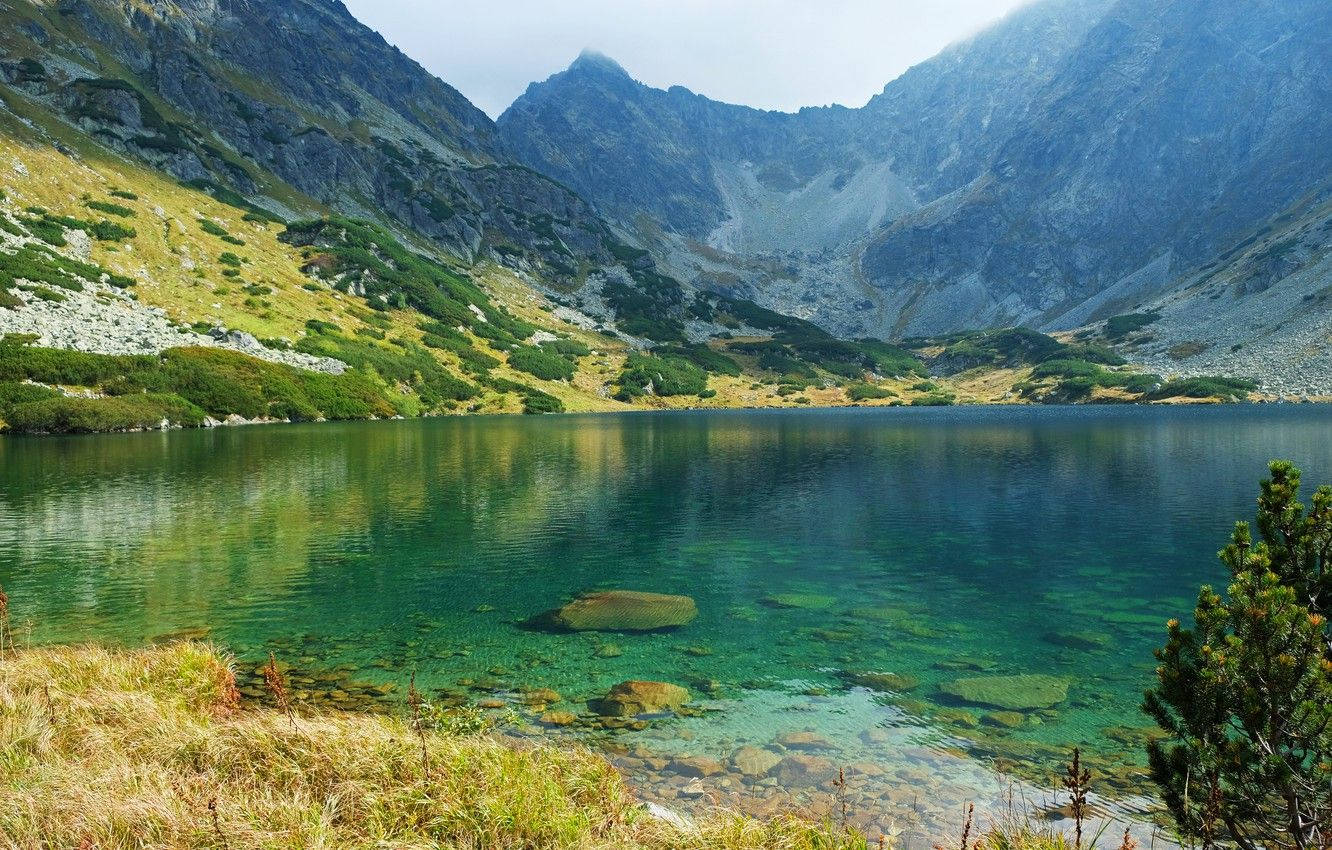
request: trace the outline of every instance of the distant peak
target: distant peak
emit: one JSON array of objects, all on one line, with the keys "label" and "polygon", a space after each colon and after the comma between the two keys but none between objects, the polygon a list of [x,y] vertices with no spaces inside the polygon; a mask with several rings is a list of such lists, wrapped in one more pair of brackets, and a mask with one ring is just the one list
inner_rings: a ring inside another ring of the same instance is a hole
[{"label": "distant peak", "polygon": [[596,71],[624,76],[628,76],[627,71],[613,59],[597,51],[590,49],[585,49],[570,66],[570,70]]}]

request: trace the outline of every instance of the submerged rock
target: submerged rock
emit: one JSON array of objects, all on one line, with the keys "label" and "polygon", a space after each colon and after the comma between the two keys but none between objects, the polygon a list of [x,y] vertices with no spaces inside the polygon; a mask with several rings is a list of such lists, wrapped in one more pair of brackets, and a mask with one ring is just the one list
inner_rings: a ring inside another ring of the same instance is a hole
[{"label": "submerged rock", "polygon": [[791,786],[810,786],[823,784],[837,777],[837,769],[832,761],[818,756],[805,754],[792,754],[782,759],[775,768],[775,776],[782,785]]},{"label": "submerged rock", "polygon": [[762,603],[771,607],[812,610],[825,610],[832,607],[836,602],[835,598],[828,595],[812,593],[791,592],[772,594],[763,598]]},{"label": "submerged rock", "polygon": [[940,689],[943,693],[968,703],[1010,711],[1025,711],[1050,708],[1066,700],[1069,684],[1067,679],[1045,674],[1027,674],[1007,676],[985,676],[964,678],[941,684]]},{"label": "submerged rock", "polygon": [[1014,711],[996,711],[985,714],[982,719],[985,724],[1004,729],[1011,729],[1021,727],[1027,718],[1023,713]]},{"label": "submerged rock", "polygon": [[719,761],[703,756],[675,758],[669,766],[672,771],[683,776],[705,778],[722,773],[725,768]]},{"label": "submerged rock", "polygon": [[803,731],[784,734],[776,739],[777,743],[788,749],[813,750],[831,750],[836,749],[836,745],[813,732]]},{"label": "submerged rock", "polygon": [[913,676],[884,672],[869,672],[851,673],[843,673],[843,677],[849,684],[880,692],[905,692],[913,690],[920,686],[920,680]]},{"label": "submerged rock", "polygon": [[588,594],[550,613],[543,618],[555,627],[575,631],[652,631],[683,626],[694,620],[698,613],[696,604],[692,597],[622,590],[614,590]]},{"label": "submerged rock", "polygon": [[736,750],[731,757],[731,763],[738,772],[747,777],[765,777],[783,758],[770,750],[752,746],[745,746]]},{"label": "submerged rock", "polygon": [[1071,649],[1088,651],[1105,648],[1111,641],[1110,636],[1102,633],[1087,631],[1072,632],[1064,631],[1052,631],[1043,635],[1043,640],[1053,645]]},{"label": "submerged rock", "polygon": [[691,697],[687,689],[670,683],[647,681],[627,681],[614,686],[604,699],[589,701],[589,706],[598,714],[604,717],[628,717],[676,709],[687,703]]},{"label": "submerged rock", "polygon": [[541,723],[553,726],[569,726],[575,723],[578,718],[572,712],[558,711],[544,713],[539,719]]}]

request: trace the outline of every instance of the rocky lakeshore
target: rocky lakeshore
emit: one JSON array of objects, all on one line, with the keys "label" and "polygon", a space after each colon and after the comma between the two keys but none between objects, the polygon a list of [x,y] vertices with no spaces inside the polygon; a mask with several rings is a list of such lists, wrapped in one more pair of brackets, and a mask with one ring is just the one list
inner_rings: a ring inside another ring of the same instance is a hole
[{"label": "rocky lakeshore", "polygon": [[[543,678],[540,663],[525,670],[491,665],[481,673],[440,681],[436,676],[419,680],[432,706],[487,722],[515,737],[575,741],[593,746],[619,768],[644,799],[686,815],[720,806],[760,817],[793,810],[848,819],[858,830],[918,844],[957,829],[966,806],[973,803],[983,819],[999,819],[1015,803],[1056,824],[1063,819],[1055,779],[1070,749],[1014,738],[1013,730],[1053,719],[1068,698],[1068,680],[1056,676],[984,674],[984,660],[959,658],[933,698],[913,695],[921,686],[915,677],[883,672],[847,673],[844,688],[737,686],[707,679],[670,681],[624,680],[604,690],[576,691]],[[296,704],[318,709],[395,713],[405,700],[404,666],[431,653],[428,640],[405,638],[403,656],[379,658],[360,668],[346,665],[324,672],[302,669],[330,652],[326,642],[313,638],[264,644],[280,658],[299,659],[288,671]],[[603,591],[584,595],[538,619],[545,627],[595,636],[595,654],[614,659],[634,640],[654,640],[688,624],[692,598],[630,591]],[[1104,729],[1104,747],[1095,758],[1098,816],[1128,824],[1144,844],[1154,839],[1153,808],[1141,762],[1146,729]],[[270,706],[273,699],[264,686],[262,655],[242,667],[241,694]],[[773,595],[771,605],[819,605],[821,600],[807,594]],[[475,648],[454,645],[443,652],[454,659],[468,660]],[[725,718],[745,715],[741,732]],[[706,658],[705,645],[683,648]]]}]

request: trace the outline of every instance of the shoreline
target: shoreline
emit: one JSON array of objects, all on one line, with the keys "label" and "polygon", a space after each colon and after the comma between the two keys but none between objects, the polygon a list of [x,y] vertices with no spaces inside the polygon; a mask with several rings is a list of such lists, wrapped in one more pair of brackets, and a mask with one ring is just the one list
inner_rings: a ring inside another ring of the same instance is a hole
[{"label": "shoreline", "polygon": [[[839,850],[897,845],[902,832],[889,822],[876,834],[861,833],[857,814],[847,810],[838,782],[853,784],[854,770],[820,784],[825,797],[798,807],[773,799],[758,814],[746,813],[705,790],[688,795],[699,804],[691,808],[663,805],[631,789],[612,762],[581,745],[544,737],[537,741],[503,735],[473,713],[431,707],[411,690],[383,713],[295,710],[281,664],[265,670],[270,708],[242,702],[231,656],[211,645],[186,641],[136,649],[109,649],[98,645],[54,646],[11,651],[0,671],[0,693],[25,722],[7,729],[44,727],[41,745],[28,744],[0,793],[0,827],[17,838],[93,840],[100,846],[160,847],[221,841],[233,847],[261,846],[258,835],[283,835],[303,846],[313,838],[345,844],[369,840],[429,840],[495,847],[605,847],[654,849],[784,847],[793,850]],[[976,821],[986,847],[1016,840],[1026,850],[1059,848],[1064,826],[1033,810]],[[303,820],[311,803],[322,813],[315,824]],[[181,761],[181,747],[200,755]],[[91,739],[103,742],[89,751],[81,742]]]},{"label": "shoreline", "polygon": [[1052,409],[1180,408],[1307,407],[1332,406],[1332,399],[1286,400],[1255,399],[1235,402],[1217,400],[1179,399],[1158,401],[1096,401],[1041,404],[1021,401],[962,403],[947,405],[882,404],[695,406],[630,407],[620,410],[566,411],[535,416],[517,411],[493,411],[432,413],[414,417],[374,417],[365,419],[315,420],[249,419],[233,415],[223,420],[214,419],[197,426],[172,423],[158,427],[89,431],[13,433],[0,429],[0,439],[67,437],[210,431],[221,429],[266,426],[378,423],[462,419],[505,418],[532,419],[618,416],[641,414],[755,412],[826,412],[830,411],[964,409],[973,410]]}]

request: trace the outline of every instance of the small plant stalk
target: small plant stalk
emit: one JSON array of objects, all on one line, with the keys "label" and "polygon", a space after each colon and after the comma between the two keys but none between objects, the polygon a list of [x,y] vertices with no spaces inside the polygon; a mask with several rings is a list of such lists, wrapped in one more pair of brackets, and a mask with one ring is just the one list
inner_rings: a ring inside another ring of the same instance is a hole
[{"label": "small plant stalk", "polygon": [[269,662],[263,669],[263,674],[266,686],[275,699],[279,708],[287,717],[294,730],[298,728],[285,681],[278,667],[274,654],[270,652]]},{"label": "small plant stalk", "polygon": [[1091,771],[1083,767],[1080,758],[1080,749],[1075,747],[1071,763],[1067,766],[1066,775],[1062,781],[1063,786],[1070,794],[1070,807],[1075,823],[1075,850],[1082,850],[1083,828],[1088,809],[1087,799],[1090,788]]},{"label": "small plant stalk", "polygon": [[413,670],[408,691],[408,702],[412,715],[412,727],[418,736],[421,748],[422,772],[424,777],[429,778],[430,774],[428,750],[425,729],[424,711],[425,701],[416,686],[416,674]]},{"label": "small plant stalk", "polygon": [[222,829],[218,809],[218,801],[216,797],[209,799],[208,808],[213,828],[219,842],[224,850],[229,850],[229,845]]}]

